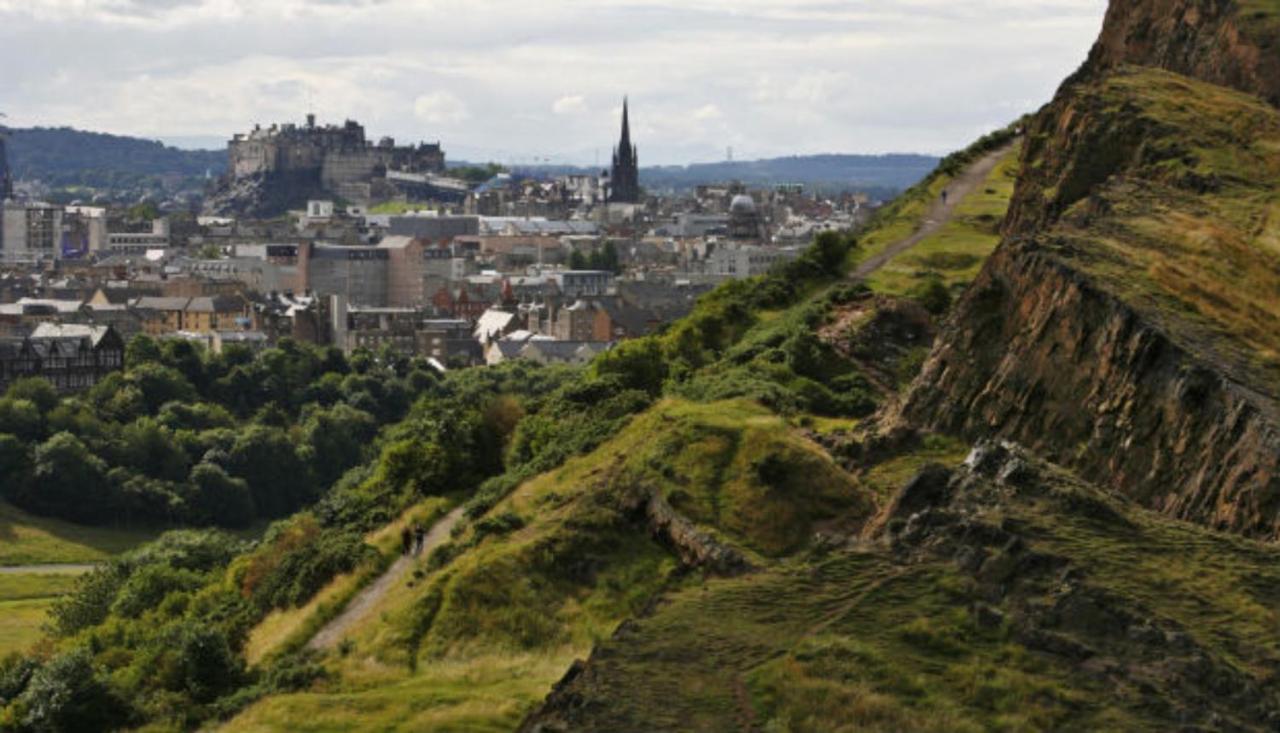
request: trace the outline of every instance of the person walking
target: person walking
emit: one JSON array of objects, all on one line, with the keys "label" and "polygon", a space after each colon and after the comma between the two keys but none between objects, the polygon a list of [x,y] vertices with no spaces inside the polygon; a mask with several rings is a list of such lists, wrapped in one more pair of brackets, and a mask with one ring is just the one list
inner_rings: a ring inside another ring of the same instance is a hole
[{"label": "person walking", "polygon": [[415,522],[414,529],[415,547],[414,552],[415,556],[420,555],[424,548],[426,531],[422,524]]},{"label": "person walking", "polygon": [[949,193],[947,189],[943,189],[941,196],[942,202],[944,206],[947,205]]},{"label": "person walking", "polygon": [[402,554],[407,556],[413,551],[413,542],[414,540],[412,531],[409,526],[406,525],[401,531],[402,547]]}]

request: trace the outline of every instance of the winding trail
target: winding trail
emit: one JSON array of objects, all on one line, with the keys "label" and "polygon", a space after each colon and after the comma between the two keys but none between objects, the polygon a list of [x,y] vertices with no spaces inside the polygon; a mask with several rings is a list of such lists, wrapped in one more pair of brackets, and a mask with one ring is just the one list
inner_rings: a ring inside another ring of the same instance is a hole
[{"label": "winding trail", "polygon": [[333,649],[351,628],[364,619],[387,593],[412,570],[418,559],[428,557],[432,550],[445,542],[463,515],[464,507],[458,507],[434,524],[425,537],[423,548],[419,556],[408,555],[399,557],[385,573],[358,593],[341,613],[318,632],[307,644],[307,648],[317,650]]},{"label": "winding trail", "polygon": [[912,236],[888,245],[883,250],[860,264],[849,276],[852,280],[864,280],[901,254],[913,248],[941,229],[954,218],[956,209],[974,190],[981,186],[1003,158],[1009,154],[1016,145],[1017,140],[987,154],[973,163],[950,182],[946,189],[948,194],[946,201],[937,198],[925,214],[921,225]]}]

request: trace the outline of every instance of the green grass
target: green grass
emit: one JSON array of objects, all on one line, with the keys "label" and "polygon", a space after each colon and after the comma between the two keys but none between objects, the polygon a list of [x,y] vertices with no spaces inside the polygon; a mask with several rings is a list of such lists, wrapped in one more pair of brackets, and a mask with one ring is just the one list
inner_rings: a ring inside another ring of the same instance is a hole
[{"label": "green grass", "polygon": [[65,573],[53,573],[31,574],[24,573],[14,574],[0,573],[0,601],[9,601],[39,599],[45,599],[61,595],[73,590],[78,573],[67,572]]},{"label": "green grass", "polygon": [[884,503],[926,465],[930,463],[953,465],[963,460],[969,452],[971,446],[954,438],[941,435],[927,435],[922,440],[922,445],[915,449],[891,456],[880,462],[867,468],[860,477],[863,485]]},{"label": "green grass", "polygon": [[849,551],[806,567],[784,566],[745,578],[709,581],[669,594],[655,615],[639,620],[625,638],[607,643],[608,654],[595,657],[596,672],[588,696],[599,703],[591,708],[589,729],[713,731],[743,728],[798,731],[924,730],[959,731],[998,728],[1015,730],[1084,729],[1121,712],[1087,704],[1077,691],[1089,683],[1077,679],[1073,691],[1069,666],[1047,664],[1005,640],[1000,631],[976,629],[963,608],[968,596],[965,580],[947,565],[901,566],[878,554]]},{"label": "green grass", "polygon": [[48,610],[57,597],[73,590],[78,571],[34,574],[23,573],[7,574],[0,573],[0,659],[12,652],[24,652],[43,637],[43,625]]},{"label": "green grass", "polygon": [[[958,204],[954,212],[954,218],[938,231],[887,264],[869,279],[868,284],[874,291],[895,295],[906,295],[918,286],[932,279],[939,279],[949,286],[964,286],[972,282],[1001,239],[999,230],[1010,203],[1019,168],[1020,144],[1005,156],[983,183]],[[915,216],[916,220],[923,214],[923,205],[910,207],[905,214]],[[872,247],[886,237],[885,232],[876,232],[872,238]],[[893,235],[899,234],[904,226],[896,224],[889,228]],[[907,236],[915,231],[913,225]]]},{"label": "green grass", "polygon": [[0,601],[0,658],[12,653],[21,653],[26,651],[43,636],[42,627],[46,619],[47,613],[53,602],[53,598],[36,598],[36,599]]},{"label": "green grass", "polygon": [[338,616],[359,592],[385,572],[400,554],[400,530],[415,521],[429,528],[450,509],[450,500],[440,497],[432,497],[416,504],[395,521],[367,535],[365,541],[378,550],[378,556],[356,570],[335,577],[308,602],[300,607],[274,610],[255,626],[246,642],[245,657],[250,664],[258,664],[273,656],[301,648],[327,623]]},{"label": "green grass", "polygon": [[[1280,113],[1254,97],[1153,69],[1127,69],[1097,87],[1081,91],[1077,106],[1104,114],[1116,129],[1140,129],[1143,160],[1094,190],[1089,200],[1076,201],[1046,243],[1074,268],[1087,272],[1100,287],[1124,300],[1187,349],[1227,368],[1235,379],[1271,394],[1280,393],[1280,332],[1271,326],[1280,316],[1280,155]],[[1076,155],[1094,156],[1097,150],[1076,150]],[[1105,206],[1105,215],[1086,215]]]},{"label": "green grass", "polygon": [[0,565],[54,564],[59,563],[93,563],[103,561],[155,538],[161,531],[112,529],[81,526],[59,520],[36,517],[6,503],[0,502]]},{"label": "green grass", "polygon": [[[659,491],[709,533],[765,563],[768,557],[798,551],[837,514],[866,518],[872,509],[857,482],[783,419],[746,400],[704,404],[667,400],[649,410],[602,447],[524,484],[490,511],[487,517],[519,517],[505,529],[482,530],[484,518],[455,533],[455,556],[435,567],[427,561],[407,582],[392,589],[372,610],[369,622],[353,630],[346,653],[329,657],[336,681],[311,691],[263,700],[235,720],[227,730],[510,730],[535,705],[575,658],[585,657],[625,619],[638,615],[661,589],[682,586],[673,554],[652,539],[644,525],[624,513],[621,498],[637,490]],[[762,458],[775,461],[773,468],[760,469]]]}]

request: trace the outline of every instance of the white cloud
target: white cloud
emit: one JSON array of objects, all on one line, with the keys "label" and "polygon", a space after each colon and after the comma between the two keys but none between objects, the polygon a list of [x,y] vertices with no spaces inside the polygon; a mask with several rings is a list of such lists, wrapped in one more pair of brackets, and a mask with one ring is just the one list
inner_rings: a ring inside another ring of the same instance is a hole
[{"label": "white cloud", "polygon": [[556,100],[552,106],[552,111],[557,115],[563,115],[567,116],[583,114],[586,110],[586,102],[584,97],[580,95],[563,96]]},{"label": "white cloud", "polygon": [[420,96],[414,101],[414,112],[417,118],[425,122],[440,125],[453,125],[466,121],[470,116],[469,109],[464,101],[451,92],[444,91]]},{"label": "white cloud", "polygon": [[723,115],[719,108],[713,104],[707,104],[695,110],[692,115],[693,119],[702,122],[721,119]]},{"label": "white cloud", "polygon": [[728,144],[742,157],[814,152],[948,151],[1048,100],[1057,86],[1083,59],[1102,21],[1106,0],[694,0],[416,0],[0,0],[0,107],[15,125],[68,125],[147,137],[229,135],[260,122],[299,120],[310,109],[326,121],[361,120],[373,136],[440,140],[447,148],[501,160],[533,156],[590,163],[615,143],[621,98],[630,93],[637,142],[647,163],[719,159]]}]

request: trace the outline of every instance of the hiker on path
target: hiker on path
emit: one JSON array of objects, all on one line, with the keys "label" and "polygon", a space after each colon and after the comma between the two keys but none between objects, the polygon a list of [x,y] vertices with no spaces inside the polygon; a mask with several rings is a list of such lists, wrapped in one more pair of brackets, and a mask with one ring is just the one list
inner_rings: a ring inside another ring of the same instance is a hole
[{"label": "hiker on path", "polygon": [[415,548],[414,551],[415,556],[420,555],[424,548],[426,531],[425,530],[421,523],[415,522],[414,527]]},{"label": "hiker on path", "polygon": [[402,550],[402,554],[406,556],[410,554],[413,549],[413,534],[411,530],[407,525],[401,530]]},{"label": "hiker on path", "polygon": [[942,202],[944,206],[947,204],[948,198],[949,193],[947,189],[943,189],[941,196]]}]

